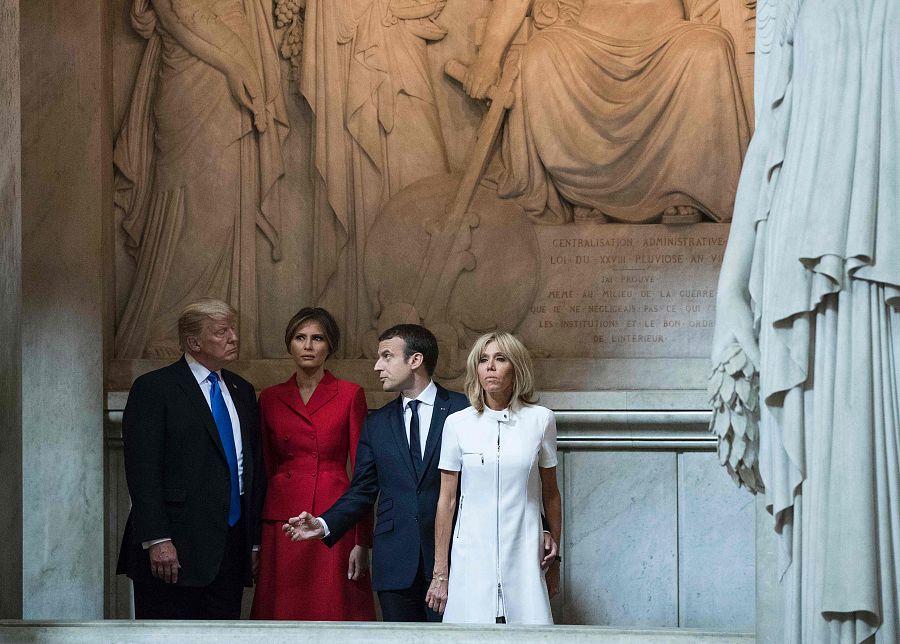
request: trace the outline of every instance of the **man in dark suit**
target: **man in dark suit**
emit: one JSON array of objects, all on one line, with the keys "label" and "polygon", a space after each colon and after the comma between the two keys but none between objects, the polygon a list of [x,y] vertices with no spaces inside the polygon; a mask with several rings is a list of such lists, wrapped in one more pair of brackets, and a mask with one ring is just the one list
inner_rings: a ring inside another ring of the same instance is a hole
[{"label": "man in dark suit", "polygon": [[420,325],[402,324],[388,329],[379,338],[378,359],[375,365],[384,390],[401,394],[398,398],[370,414],[357,447],[355,472],[350,487],[338,501],[319,518],[305,512],[291,519],[286,529],[294,540],[320,538],[330,546],[369,512],[378,497],[373,544],[373,588],[377,591],[385,621],[440,621],[440,615],[425,606],[425,596],[431,580],[434,561],[434,525],[440,482],[438,466],[443,425],[448,415],[470,406],[467,397],[434,384],[432,377],[438,355],[437,341],[432,333]]},{"label": "man in dark suit", "polygon": [[204,299],[187,306],[178,322],[179,340],[185,355],[175,363],[137,378],[131,389],[123,417],[125,470],[132,506],[121,547],[117,572],[127,574],[134,582],[135,615],[139,619],[239,619],[243,586],[250,585],[256,556],[250,549],[259,542],[260,510],[266,487],[259,444],[257,403],[253,385],[223,367],[237,358],[237,314],[231,306],[218,300]]}]

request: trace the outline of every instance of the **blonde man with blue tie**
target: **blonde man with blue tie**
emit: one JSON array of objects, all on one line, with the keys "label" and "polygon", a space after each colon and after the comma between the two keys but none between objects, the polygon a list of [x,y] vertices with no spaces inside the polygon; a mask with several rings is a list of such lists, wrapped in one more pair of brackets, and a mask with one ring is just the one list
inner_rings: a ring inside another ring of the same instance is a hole
[{"label": "blonde man with blue tie", "polygon": [[223,368],[238,356],[237,312],[227,303],[207,298],[188,305],[178,320],[179,340],[185,355],[175,363],[139,377],[132,386],[123,418],[123,432],[126,475],[132,506],[122,543],[117,572],[128,575],[134,582],[135,616],[140,619],[239,619],[243,586],[251,584],[256,558],[252,547],[259,543],[259,514],[266,487],[259,446],[257,402],[253,386],[241,377]]}]

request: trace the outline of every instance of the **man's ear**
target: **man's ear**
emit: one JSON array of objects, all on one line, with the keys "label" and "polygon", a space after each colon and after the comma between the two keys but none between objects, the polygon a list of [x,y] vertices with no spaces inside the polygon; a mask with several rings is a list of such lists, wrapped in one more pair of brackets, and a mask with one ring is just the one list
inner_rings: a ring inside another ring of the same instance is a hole
[{"label": "man's ear", "polygon": [[196,336],[190,336],[186,337],[187,343],[188,350],[195,351],[199,350],[200,343],[199,342],[199,338]]},{"label": "man's ear", "polygon": [[416,369],[422,366],[424,361],[424,357],[422,353],[416,352],[409,358],[409,364],[412,369]]}]

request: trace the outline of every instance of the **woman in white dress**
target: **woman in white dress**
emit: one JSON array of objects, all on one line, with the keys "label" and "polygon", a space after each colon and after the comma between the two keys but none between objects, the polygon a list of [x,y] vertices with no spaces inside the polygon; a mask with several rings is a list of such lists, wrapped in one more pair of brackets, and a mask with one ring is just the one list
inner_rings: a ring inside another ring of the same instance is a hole
[{"label": "woman in white dress", "polygon": [[[440,462],[441,484],[435,527],[435,560],[433,577],[425,600],[431,609],[444,614],[444,622],[493,623],[552,623],[547,582],[543,570],[558,559],[549,539],[559,543],[561,528],[561,498],[556,479],[556,429],[553,411],[533,404],[533,369],[527,349],[509,333],[497,332],[484,335],[476,341],[467,361],[466,392],[473,406],[448,417],[444,427]],[[549,534],[542,530],[541,507],[549,524]],[[549,583],[555,595],[559,578],[553,577]],[[448,570],[451,536],[452,540],[452,569]],[[454,527],[458,485],[460,494],[456,522]]]}]

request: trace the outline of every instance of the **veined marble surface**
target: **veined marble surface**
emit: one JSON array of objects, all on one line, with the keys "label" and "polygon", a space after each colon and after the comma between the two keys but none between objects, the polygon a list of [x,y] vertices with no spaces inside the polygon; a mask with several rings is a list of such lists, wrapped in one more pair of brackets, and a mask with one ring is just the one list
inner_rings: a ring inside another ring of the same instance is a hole
[{"label": "veined marble surface", "polygon": [[567,453],[565,482],[563,492],[567,521],[564,532],[567,581],[570,588],[566,598],[565,621],[571,623],[634,627],[677,626],[677,524],[675,455],[671,453],[597,452]]},{"label": "veined marble surface", "polygon": [[104,270],[106,263],[104,217],[111,203],[111,134],[107,108],[105,67],[106,3],[91,2],[74,4],[60,0],[19,2],[21,77],[22,152],[22,357],[22,532],[25,541],[22,557],[22,614],[27,618],[95,619],[103,615],[104,444],[103,440],[104,324],[107,318]]},{"label": "veined marble surface", "polygon": [[578,441],[566,444],[563,494],[565,513],[563,545],[565,594],[559,622],[627,627],[641,626],[652,627],[669,626],[713,628],[728,631],[753,631],[755,622],[755,558],[753,497],[735,487],[718,463],[714,452],[643,451],[603,451],[578,448]]},{"label": "veined marble surface", "polygon": [[678,457],[679,483],[678,487],[679,527],[678,550],[679,564],[679,626],[741,631],[752,630],[755,622],[755,524],[754,495],[733,484],[726,471],[719,465],[716,453],[680,453]]},{"label": "veined marble surface", "polygon": [[22,431],[21,314],[22,306],[21,273],[21,135],[19,28],[19,1],[0,3],[0,335],[4,340],[0,347],[0,425],[3,429],[3,447],[0,451],[0,469],[4,474],[4,519],[0,533],[0,615],[21,615],[22,529],[21,445]]},{"label": "veined marble surface", "polygon": [[483,644],[523,644],[565,641],[569,644],[596,642],[612,644],[680,644],[684,643],[735,644],[749,644],[755,640],[751,634],[731,634],[685,629],[626,630],[598,627],[570,626],[523,626],[501,625],[480,626],[368,623],[276,622],[153,622],[106,621],[76,623],[0,622],[0,640],[11,644],[38,642],[51,644],[57,642],[89,644],[127,641],[132,644],[155,644],[161,640],[186,644],[218,644],[224,642],[240,642],[244,644],[257,644],[295,643],[300,640],[318,642],[340,642],[344,644],[366,644],[373,643],[402,644],[433,641],[468,642]]}]

